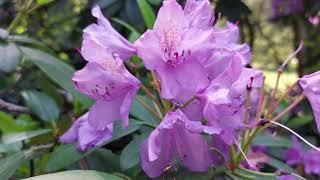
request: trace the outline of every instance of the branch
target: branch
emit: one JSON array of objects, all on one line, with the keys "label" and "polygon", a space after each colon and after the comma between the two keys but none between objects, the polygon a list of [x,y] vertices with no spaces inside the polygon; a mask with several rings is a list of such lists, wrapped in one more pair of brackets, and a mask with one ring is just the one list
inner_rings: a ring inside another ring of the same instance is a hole
[{"label": "branch", "polygon": [[17,105],[10,103],[3,101],[5,100],[0,99],[0,110],[3,110],[1,109],[11,112],[26,113],[30,114],[32,113],[30,109],[26,107]]}]

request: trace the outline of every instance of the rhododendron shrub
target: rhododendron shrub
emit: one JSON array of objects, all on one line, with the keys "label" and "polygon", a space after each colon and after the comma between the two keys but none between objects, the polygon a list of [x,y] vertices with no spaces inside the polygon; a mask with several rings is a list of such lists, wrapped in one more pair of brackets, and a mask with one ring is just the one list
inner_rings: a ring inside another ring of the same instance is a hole
[{"label": "rhododendron shrub", "polygon": [[[260,173],[262,165],[271,161],[266,152],[267,148],[263,146],[253,146],[252,141],[255,136],[272,125],[277,125],[291,131],[300,138],[305,140],[289,128],[279,123],[280,118],[297,104],[305,97],[309,98],[319,130],[320,118],[320,72],[305,76],[291,87],[288,92],[300,85],[303,91],[287,108],[277,115],[275,111],[280,102],[286,96],[279,96],[276,85],[269,97],[264,88],[264,76],[261,70],[245,67],[250,63],[251,57],[250,46],[239,43],[239,31],[237,25],[227,21],[226,26],[218,26],[210,2],[206,0],[199,1],[188,0],[183,7],[174,0],[165,0],[160,8],[152,29],[148,29],[132,44],[112,28],[109,21],[103,15],[97,5],[92,10],[92,15],[97,18],[97,24],[92,24],[84,30],[81,54],[88,63],[85,67],[75,73],[73,79],[76,89],[96,101],[85,115],[81,116],[59,140],[63,143],[76,142],[79,150],[84,151],[107,142],[113,136],[113,123],[117,120],[121,120],[124,131],[130,123],[128,119],[130,109],[141,83],[126,67],[132,67],[130,59],[134,54],[141,59],[144,66],[153,77],[153,83],[144,85],[142,90],[154,101],[155,111],[143,103],[145,108],[155,114],[158,120],[152,131],[141,143],[139,151],[141,166],[146,175],[151,178],[162,176],[175,169],[179,172],[179,166],[194,172],[206,172],[218,166],[224,166],[227,175],[245,177],[245,173],[284,179],[294,177],[303,178],[291,171],[280,169],[273,173]],[[297,139],[293,137],[293,145],[284,153],[288,165],[304,164],[306,173],[320,173],[319,149],[310,144],[313,149],[305,153]],[[279,77],[286,66],[290,59],[287,59],[279,70]],[[298,2],[290,2],[296,12],[300,6]],[[278,10],[283,3],[276,1],[273,8]],[[288,14],[286,8],[277,14]]]},{"label": "rhododendron shrub", "polygon": [[[234,23],[223,18],[224,11],[214,13],[213,3],[218,6],[224,0],[214,3],[209,0],[162,0],[155,15],[147,0],[136,1],[148,29],[137,28],[117,18],[107,18],[104,13],[111,9],[103,7],[110,1],[99,1],[95,4],[89,3],[91,14],[91,23],[82,28],[81,44],[77,51],[81,64],[76,70],[50,55],[50,49],[43,47],[40,43],[27,47],[27,43],[34,43],[32,39],[21,36],[12,36],[12,26],[5,30],[0,29],[0,52],[10,59],[10,52],[15,50],[11,41],[21,41],[16,51],[25,59],[29,60],[50,77],[55,84],[45,78],[39,83],[34,83],[35,91],[23,91],[19,94],[28,107],[22,107],[5,102],[0,99],[0,108],[13,111],[12,117],[19,113],[26,113],[15,117],[17,124],[29,118],[39,118],[45,123],[37,124],[39,130],[22,132],[17,128],[12,132],[1,134],[0,145],[0,180],[10,178],[21,163],[21,172],[25,170],[25,166],[30,167],[30,176],[63,170],[67,171],[44,175],[43,179],[107,179],[307,179],[320,178],[320,156],[319,139],[309,135],[310,131],[320,134],[320,71],[305,74],[284,89],[280,88],[282,76],[293,58],[307,48],[313,42],[301,40],[300,46],[284,60],[275,72],[277,76],[273,84],[264,82],[267,77],[261,69],[256,68],[252,60],[259,61],[248,44],[244,42],[247,29],[243,25],[251,26],[248,16],[244,18],[245,22]],[[302,0],[273,0],[272,11],[275,17],[303,14],[304,9]],[[35,2],[31,0],[25,4],[21,1],[17,1],[17,5],[24,5],[20,13],[28,13],[41,6],[33,6]],[[315,29],[318,23],[318,15],[310,14],[309,21]],[[11,122],[11,117],[0,112],[0,122]],[[12,79],[23,79],[22,70],[18,68]],[[127,29],[118,32],[113,21]],[[131,0],[125,1],[126,11],[130,11]],[[45,134],[49,137],[35,139],[31,138]],[[9,124],[7,128],[0,127],[1,132],[10,128],[14,123]],[[50,89],[59,85],[60,90],[56,92]],[[310,109],[301,111],[301,103]],[[19,20],[20,14],[13,22],[13,28]],[[128,29],[131,33],[127,39],[124,34]],[[7,49],[2,48],[2,41],[6,43]],[[306,129],[306,120],[312,128]],[[32,63],[21,61],[28,67]],[[49,91],[49,96],[40,91]],[[23,84],[12,87],[19,89]],[[41,50],[33,49],[39,45]],[[5,66],[8,72],[11,67]],[[299,134],[307,134],[306,138]],[[68,170],[82,168],[77,171]],[[27,77],[34,81],[34,77]],[[88,171],[97,170],[105,172]]]}]

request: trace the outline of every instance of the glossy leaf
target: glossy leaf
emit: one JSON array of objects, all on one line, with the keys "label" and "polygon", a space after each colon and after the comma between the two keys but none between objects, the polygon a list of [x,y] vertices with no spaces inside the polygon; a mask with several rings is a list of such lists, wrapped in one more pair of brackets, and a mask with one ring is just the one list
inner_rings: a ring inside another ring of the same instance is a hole
[{"label": "glossy leaf", "polygon": [[150,29],[152,29],[154,23],[156,18],[151,6],[150,5],[147,1],[148,0],[137,0],[138,5],[140,9],[140,11],[145,22],[147,27]]},{"label": "glossy leaf", "polygon": [[14,43],[10,43],[6,44],[0,44],[0,71],[4,72],[8,72],[7,73],[12,71],[15,70],[21,59],[21,53],[20,51]]},{"label": "glossy leaf", "polygon": [[27,180],[58,180],[62,179],[73,180],[120,180],[124,179],[117,176],[102,172],[95,171],[89,170],[74,170],[72,171],[67,171],[49,174],[38,176],[24,179]]},{"label": "glossy leaf", "polygon": [[89,104],[92,102],[87,97],[81,94],[74,89],[71,79],[75,71],[71,66],[60,60],[49,54],[36,49],[25,47],[21,47],[21,49],[25,56],[42,70],[51,79],[78,99],[84,104]]},{"label": "glossy leaf", "polygon": [[53,99],[45,94],[37,91],[30,90],[28,91],[24,91],[21,93],[27,105],[38,117],[44,121],[54,121],[58,119],[59,115],[59,109],[57,105]]},{"label": "glossy leaf", "polygon": [[254,138],[253,143],[254,145],[258,145],[272,147],[289,147],[291,146],[291,142],[290,138],[283,137],[279,136],[272,136],[264,133],[259,135]]},{"label": "glossy leaf", "polygon": [[[143,120],[144,122],[149,123],[155,126],[158,124],[159,120],[154,117],[154,115],[147,110],[142,104],[135,99],[133,102],[132,107],[130,113],[132,115],[140,120]],[[152,100],[144,96],[139,96],[145,103],[146,104],[150,107],[156,112],[155,106],[153,104]]]},{"label": "glossy leaf", "polygon": [[12,154],[3,159],[0,160],[0,179],[3,180],[8,180],[15,172],[19,166],[21,164],[25,161],[32,155],[32,151],[19,151],[19,152]]},{"label": "glossy leaf", "polygon": [[4,112],[0,112],[0,129],[3,133],[16,132],[21,131],[24,129],[20,127],[20,126],[16,124],[15,120],[11,115]]},{"label": "glossy leaf", "polygon": [[34,137],[48,133],[52,131],[51,129],[39,129],[41,130],[30,131],[17,133],[13,133],[7,134],[2,137],[2,142],[6,144],[14,143],[17,142],[32,138]]},{"label": "glossy leaf", "polygon": [[144,140],[148,137],[148,134],[142,134],[144,135],[135,136],[134,138],[123,150],[120,157],[120,163],[122,170],[126,170],[131,168],[139,164],[140,160],[140,146]]}]

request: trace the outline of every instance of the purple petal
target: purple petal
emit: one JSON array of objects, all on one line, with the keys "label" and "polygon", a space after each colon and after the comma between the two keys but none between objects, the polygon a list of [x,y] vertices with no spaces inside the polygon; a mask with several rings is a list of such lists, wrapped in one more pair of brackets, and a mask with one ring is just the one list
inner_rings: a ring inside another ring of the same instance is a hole
[{"label": "purple petal", "polygon": [[88,113],[85,114],[79,118],[77,120],[67,132],[60,137],[60,142],[65,143],[70,143],[77,142],[77,146],[78,150],[83,151],[85,151],[97,145],[98,145],[102,144],[108,140],[112,137],[113,129],[113,123],[108,124],[103,130],[98,130],[91,126],[88,122]]},{"label": "purple petal", "polygon": [[192,27],[196,27],[202,29],[207,29],[211,27],[214,20],[214,17],[213,10],[209,1],[207,0],[187,0],[187,1],[184,8],[185,17],[186,16],[189,22],[189,26]]},{"label": "purple petal", "polygon": [[285,156],[284,154],[287,163],[290,165],[296,165],[301,163],[303,158],[304,152],[301,145],[298,141],[296,137],[292,136],[293,147],[288,148],[285,152]]},{"label": "purple petal", "polygon": [[183,64],[179,64],[175,67],[171,67],[168,64],[167,67],[159,70],[157,73],[159,76],[161,83],[161,97],[168,99],[174,99],[178,101],[186,101],[194,95],[199,92],[203,90],[209,85],[209,81],[207,77],[207,74],[203,66],[201,66],[198,62],[191,59],[187,59]]},{"label": "purple petal", "polygon": [[175,135],[175,143],[176,151],[179,156],[181,163],[189,169],[189,170],[194,171],[198,171],[202,172],[207,171],[210,166],[212,163],[211,154],[210,154],[208,145],[204,138],[199,134],[195,134],[190,132],[186,128],[186,124],[180,124],[175,126],[174,137]]},{"label": "purple petal", "polygon": [[304,156],[304,162],[305,172],[308,174],[315,174],[320,175],[320,152],[316,150],[309,150]]},{"label": "purple petal", "polygon": [[[84,37],[83,35],[84,41],[81,50],[82,54],[87,61],[93,61],[100,62],[106,60],[102,58],[104,58],[107,53],[111,55],[118,54],[120,58],[126,60],[136,52],[134,46],[123,37],[112,27],[110,23],[103,15],[99,7],[95,6],[92,10],[92,15],[97,18],[98,24],[92,24],[88,26],[88,27],[84,29]],[[97,55],[101,53],[101,56]]]},{"label": "purple petal", "polygon": [[307,97],[311,105],[317,126],[319,133],[320,131],[320,71],[319,71],[312,74],[304,76],[300,79],[299,83],[300,85],[303,89],[304,93]]},{"label": "purple petal", "polygon": [[166,61],[161,58],[163,57],[162,48],[160,44],[160,38],[161,38],[159,34],[153,30],[147,30],[138,40],[134,42],[134,46],[135,46],[137,50],[137,54],[143,61],[145,67],[149,70],[153,70],[155,69],[163,66],[165,62]]},{"label": "purple petal", "polygon": [[90,125],[96,129],[98,130],[102,130],[106,128],[106,126],[113,122],[117,120],[120,120],[120,108],[122,101],[122,99],[116,99],[112,101],[110,101],[100,100],[96,101],[96,103],[90,107],[89,112],[88,120]]},{"label": "purple petal", "polygon": [[155,129],[150,135],[146,141],[141,145],[140,158],[141,156],[141,164],[142,168],[147,175],[152,178],[159,176],[165,171],[165,168],[169,166],[171,161],[173,157],[173,149],[171,141],[172,141],[171,138],[169,130],[163,130]]}]

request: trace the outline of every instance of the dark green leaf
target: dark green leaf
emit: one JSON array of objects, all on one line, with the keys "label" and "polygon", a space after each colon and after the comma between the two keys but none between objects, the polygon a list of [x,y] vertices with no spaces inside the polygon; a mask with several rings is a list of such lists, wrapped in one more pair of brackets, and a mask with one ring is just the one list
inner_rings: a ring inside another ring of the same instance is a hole
[{"label": "dark green leaf", "polygon": [[5,158],[0,160],[0,179],[3,180],[8,180],[15,172],[19,166],[21,164],[25,161],[32,155],[32,151],[20,151],[18,152],[13,154]]},{"label": "dark green leaf", "polygon": [[45,94],[37,91],[33,91],[29,90],[31,91],[24,91],[21,93],[27,105],[38,117],[44,121],[54,121],[58,119],[59,115],[59,109],[57,105],[53,99]]},{"label": "dark green leaf", "polygon": [[101,148],[96,150],[88,156],[86,158],[88,162],[90,169],[100,171],[112,173],[113,172],[120,172],[120,159],[119,155],[114,154],[111,150]]},{"label": "dark green leaf", "polygon": [[291,145],[291,140],[289,138],[278,136],[272,136],[264,133],[259,135],[254,138],[253,143],[254,145],[258,145],[272,147],[290,147]]},{"label": "dark green leaf", "polygon": [[21,47],[22,52],[26,55],[27,58],[35,64],[45,73],[55,82],[65,89],[78,99],[81,103],[86,104],[90,104],[91,102],[88,98],[76,91],[73,86],[71,79],[75,70],[69,65],[51,55],[36,49],[25,47]]},{"label": "dark green leaf", "polygon": [[[157,126],[158,122],[159,122],[157,118],[151,113],[140,103],[135,99],[132,104],[132,107],[130,113],[131,114],[135,117],[146,122],[147,123],[151,124],[155,126]],[[143,96],[139,96],[145,103],[155,111],[156,111],[155,107],[153,104],[152,100],[148,98]]]},{"label": "dark green leaf", "polygon": [[132,133],[141,127],[141,123],[137,121],[133,120],[130,120],[129,128],[125,129],[122,128],[120,123],[115,123],[113,138],[112,138],[108,141],[102,145],[96,147],[84,153],[82,153],[78,152],[73,144],[61,145],[55,149],[55,150],[51,155],[47,165],[46,170],[49,172],[56,171],[64,168],[78,161],[91,153],[102,146],[116,140],[120,139],[120,138]]},{"label": "dark green leaf", "polygon": [[37,136],[45,134],[52,131],[51,129],[42,129],[40,130],[30,131],[17,133],[13,133],[7,134],[2,137],[2,142],[6,144],[14,143],[17,142],[32,138]]},{"label": "dark green leaf", "polygon": [[46,46],[41,42],[39,41],[29,37],[20,35],[10,35],[8,38],[9,41],[11,41],[23,43],[35,45],[40,46]]},{"label": "dark green leaf", "polygon": [[16,132],[20,131],[23,129],[19,127],[16,123],[12,116],[4,112],[0,112],[0,128],[3,133]]},{"label": "dark green leaf", "polygon": [[141,35],[141,33],[140,33],[132,26],[126,22],[118,18],[113,18],[112,20],[128,29],[128,30],[132,31],[131,32],[128,39],[129,39],[130,42],[133,42],[137,40]]},{"label": "dark green leaf", "polygon": [[67,171],[49,174],[33,177],[25,179],[26,180],[121,180],[124,179],[117,176],[102,172],[95,171],[89,170],[74,170],[72,171]]},{"label": "dark green leaf", "polygon": [[154,23],[156,18],[151,6],[150,5],[146,0],[137,0],[138,5],[140,9],[140,11],[146,24],[149,29],[152,29]]},{"label": "dark green leaf", "polygon": [[14,43],[9,43],[7,44],[0,44],[0,71],[5,72],[10,72],[14,70],[15,70],[21,59],[21,53],[17,47]]},{"label": "dark green leaf", "polygon": [[0,144],[0,153],[5,153],[16,152],[20,151],[20,150],[22,147],[22,143],[20,142],[16,143],[8,144]]},{"label": "dark green leaf", "polygon": [[305,125],[309,123],[313,120],[313,117],[310,115],[302,115],[304,116],[297,117],[289,120],[287,125],[290,127],[294,127],[295,128]]},{"label": "dark green leaf", "polygon": [[163,1],[161,0],[149,0],[147,1],[154,5],[158,5]]},{"label": "dark green leaf", "polygon": [[265,162],[268,164],[273,167],[278,169],[279,170],[288,172],[292,172],[295,173],[295,170],[285,163],[279,160],[269,157],[269,161]]},{"label": "dark green leaf", "polygon": [[139,164],[140,160],[140,146],[143,141],[148,137],[148,134],[142,134],[144,135],[135,136],[134,138],[123,150],[120,157],[120,163],[122,170],[126,170],[131,168]]}]

